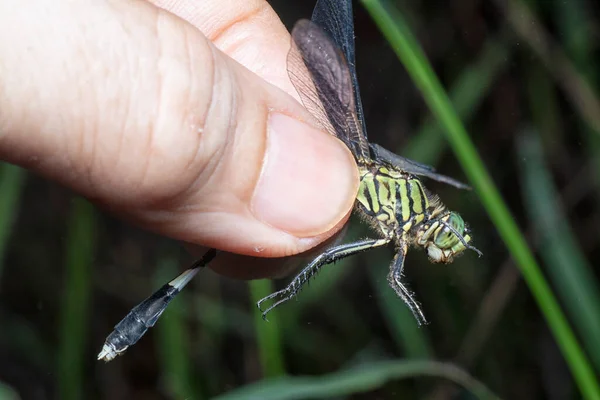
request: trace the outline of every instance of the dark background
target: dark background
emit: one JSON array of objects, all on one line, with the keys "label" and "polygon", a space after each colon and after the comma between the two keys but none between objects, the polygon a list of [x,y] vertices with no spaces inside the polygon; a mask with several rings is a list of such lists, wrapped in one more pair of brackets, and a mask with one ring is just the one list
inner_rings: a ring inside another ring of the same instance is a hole
[{"label": "dark background", "polygon": [[[137,229],[97,210],[55,184],[3,164],[1,172],[0,245],[0,396],[11,387],[25,399],[70,398],[209,398],[286,371],[289,375],[322,375],[350,367],[385,360],[452,360],[504,399],[566,399],[580,396],[557,344],[511,257],[475,192],[460,191],[432,181],[425,184],[471,225],[476,246],[485,254],[480,258],[470,251],[448,266],[430,264],[421,249],[409,251],[405,278],[421,303],[430,323],[420,329],[384,280],[393,249],[371,251],[325,269],[296,300],[280,308],[267,325],[258,317],[254,299],[269,289],[267,281],[251,283],[223,278],[208,270],[202,272],[154,329],[124,356],[106,365],[94,359],[106,336],[127,311],[193,260],[178,244]],[[512,1],[455,0],[387,3],[402,13],[450,95],[479,153],[513,215],[563,305],[578,337],[594,331],[600,315],[582,304],[597,305],[599,236],[598,177],[599,168],[598,93],[600,5],[591,0]],[[420,93],[364,8],[358,2],[355,6],[357,67],[370,140],[398,153],[435,166],[443,174],[467,180]],[[467,392],[445,380],[414,375],[408,378],[391,380],[375,389],[347,397],[358,399],[419,398],[471,398]],[[312,1],[271,1],[289,29],[297,19],[311,17]],[[588,343],[583,348],[597,369],[600,349]],[[349,229],[348,240],[367,233],[356,222]]]}]

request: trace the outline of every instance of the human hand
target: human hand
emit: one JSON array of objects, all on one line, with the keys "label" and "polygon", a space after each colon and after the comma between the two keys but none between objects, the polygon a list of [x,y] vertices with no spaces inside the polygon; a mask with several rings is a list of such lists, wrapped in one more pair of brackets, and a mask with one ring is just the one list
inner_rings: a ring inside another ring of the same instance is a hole
[{"label": "human hand", "polygon": [[232,0],[79,1],[63,2],[35,0],[24,3],[13,0],[2,0],[0,8],[0,159],[23,166],[69,187],[107,209],[146,228],[177,239],[247,255],[271,257],[285,256],[307,250],[337,232],[348,217],[358,186],[357,171],[351,153],[340,141],[316,129],[308,112],[292,97],[297,97],[286,73],[286,58],[290,45],[290,35],[266,1]]}]

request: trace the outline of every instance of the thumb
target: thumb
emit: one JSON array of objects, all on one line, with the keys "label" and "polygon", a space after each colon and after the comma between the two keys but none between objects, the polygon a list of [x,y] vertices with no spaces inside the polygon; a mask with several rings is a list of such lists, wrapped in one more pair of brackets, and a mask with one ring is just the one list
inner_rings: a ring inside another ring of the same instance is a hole
[{"label": "thumb", "polygon": [[306,250],[335,232],[352,207],[358,184],[357,171],[350,153],[337,139],[315,128],[304,108],[286,93],[269,84],[221,52],[194,27],[146,2],[58,2],[38,0],[22,5],[16,1],[0,2],[0,139],[0,158],[30,169],[70,187],[99,204],[151,230],[178,239],[244,254],[282,256]]}]

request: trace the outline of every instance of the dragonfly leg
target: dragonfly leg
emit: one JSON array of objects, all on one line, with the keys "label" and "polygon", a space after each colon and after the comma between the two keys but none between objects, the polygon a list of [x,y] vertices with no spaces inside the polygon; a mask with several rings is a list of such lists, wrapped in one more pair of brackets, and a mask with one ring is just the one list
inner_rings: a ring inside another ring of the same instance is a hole
[{"label": "dragonfly leg", "polygon": [[392,238],[385,238],[383,239],[366,239],[334,247],[326,251],[317,257],[307,266],[283,289],[273,293],[257,302],[257,307],[262,311],[261,305],[266,301],[274,299],[278,299],[272,305],[262,312],[262,316],[266,321],[266,315],[272,310],[281,304],[295,297],[305,283],[312,277],[325,265],[333,263],[338,260],[358,253],[388,244]]},{"label": "dragonfly leg", "polygon": [[402,282],[403,270],[405,258],[407,250],[407,245],[405,241],[403,241],[399,249],[390,266],[390,270],[387,278],[388,282],[397,294],[408,307],[413,314],[419,325],[427,324],[427,321],[418,302],[414,299],[413,295]]}]

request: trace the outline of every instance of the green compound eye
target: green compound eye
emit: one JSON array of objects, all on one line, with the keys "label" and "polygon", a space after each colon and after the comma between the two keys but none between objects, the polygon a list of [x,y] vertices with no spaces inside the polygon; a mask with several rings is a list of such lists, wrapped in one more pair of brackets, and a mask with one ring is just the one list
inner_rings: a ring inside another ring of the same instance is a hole
[{"label": "green compound eye", "polygon": [[459,234],[463,234],[465,226],[464,220],[462,218],[459,214],[452,212],[450,215],[448,222]]},{"label": "green compound eye", "polygon": [[[460,242],[459,238],[449,229],[447,227],[443,227],[438,233],[435,237],[435,245],[442,249],[448,249],[453,247]],[[461,216],[455,213],[450,213],[450,214],[446,223],[456,230],[459,234],[463,234],[465,225],[464,221]]]}]

